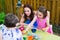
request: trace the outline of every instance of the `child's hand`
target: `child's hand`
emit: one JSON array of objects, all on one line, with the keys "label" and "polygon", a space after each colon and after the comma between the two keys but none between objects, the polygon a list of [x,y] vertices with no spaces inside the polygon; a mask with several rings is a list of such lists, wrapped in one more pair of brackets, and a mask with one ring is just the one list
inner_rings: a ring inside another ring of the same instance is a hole
[{"label": "child's hand", "polygon": [[42,28],[42,31],[46,31],[46,28]]},{"label": "child's hand", "polygon": [[30,29],[31,29],[34,27],[30,24],[26,26]]},{"label": "child's hand", "polygon": [[28,32],[24,30],[23,29],[22,33],[25,34]]},{"label": "child's hand", "polygon": [[17,23],[16,26],[20,26],[20,23]]}]

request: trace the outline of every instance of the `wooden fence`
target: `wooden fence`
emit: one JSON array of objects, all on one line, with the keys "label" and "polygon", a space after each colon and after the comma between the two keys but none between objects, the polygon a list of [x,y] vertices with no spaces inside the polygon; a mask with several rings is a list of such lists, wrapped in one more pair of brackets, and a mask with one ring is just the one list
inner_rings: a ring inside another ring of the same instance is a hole
[{"label": "wooden fence", "polygon": [[[33,8],[35,10],[40,6],[44,6],[49,10],[51,15],[50,14],[51,23],[54,24],[59,25],[60,23],[60,0],[22,0],[22,2],[21,0],[22,4],[30,4]],[[16,14],[19,18],[20,16],[20,12],[23,12],[22,11],[21,7],[20,6],[19,11],[17,14],[16,12],[17,8],[16,7],[17,0],[4,0],[4,10],[6,13],[13,12],[15,13],[13,14]],[[0,0],[0,11],[3,9],[2,4],[2,0]]]}]

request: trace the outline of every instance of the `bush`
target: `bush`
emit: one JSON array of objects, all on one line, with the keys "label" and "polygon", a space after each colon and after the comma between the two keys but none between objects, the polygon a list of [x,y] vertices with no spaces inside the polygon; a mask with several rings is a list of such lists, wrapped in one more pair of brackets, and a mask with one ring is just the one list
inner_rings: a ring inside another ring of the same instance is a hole
[{"label": "bush", "polygon": [[57,34],[60,34],[60,26],[59,25],[57,26],[58,25],[53,25],[53,32]]},{"label": "bush", "polygon": [[4,22],[5,13],[4,12],[0,12],[0,24],[3,24]]}]

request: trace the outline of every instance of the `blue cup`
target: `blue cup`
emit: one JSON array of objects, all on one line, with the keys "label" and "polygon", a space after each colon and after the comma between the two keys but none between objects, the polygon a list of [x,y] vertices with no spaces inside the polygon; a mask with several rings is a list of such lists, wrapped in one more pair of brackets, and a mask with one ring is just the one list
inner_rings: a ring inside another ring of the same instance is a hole
[{"label": "blue cup", "polygon": [[36,29],[31,29],[31,30],[34,34],[36,31]]}]

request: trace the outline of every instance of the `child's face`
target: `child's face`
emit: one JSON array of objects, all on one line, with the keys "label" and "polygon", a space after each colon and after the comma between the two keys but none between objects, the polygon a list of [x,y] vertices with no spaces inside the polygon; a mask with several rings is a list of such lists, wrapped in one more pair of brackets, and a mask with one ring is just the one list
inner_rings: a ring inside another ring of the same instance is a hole
[{"label": "child's face", "polygon": [[31,12],[31,11],[27,6],[26,8],[25,6],[24,11],[27,16],[30,16]]},{"label": "child's face", "polygon": [[42,20],[43,17],[43,13],[38,11],[38,15],[37,15],[39,19],[40,17]]}]

